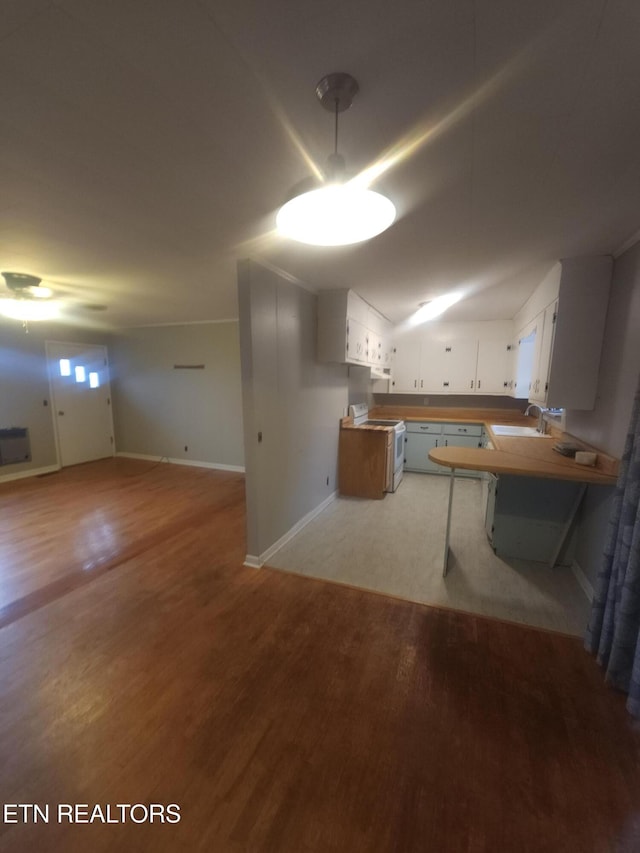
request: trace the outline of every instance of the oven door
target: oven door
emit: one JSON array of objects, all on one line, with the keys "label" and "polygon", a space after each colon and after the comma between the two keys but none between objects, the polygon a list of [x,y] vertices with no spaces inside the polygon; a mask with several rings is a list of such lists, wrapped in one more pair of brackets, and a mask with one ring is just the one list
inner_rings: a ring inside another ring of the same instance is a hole
[{"label": "oven door", "polygon": [[403,477],[403,470],[405,450],[405,441],[406,425],[403,423],[395,428],[394,435],[394,462],[393,491],[395,492]]}]

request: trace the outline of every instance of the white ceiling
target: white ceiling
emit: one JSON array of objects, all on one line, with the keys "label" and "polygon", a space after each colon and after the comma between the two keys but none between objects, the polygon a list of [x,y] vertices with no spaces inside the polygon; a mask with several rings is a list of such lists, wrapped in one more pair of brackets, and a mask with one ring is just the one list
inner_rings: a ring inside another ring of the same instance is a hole
[{"label": "white ceiling", "polygon": [[[80,0],[3,0],[0,24],[0,269],[36,274],[76,297],[71,310],[84,321],[128,325],[237,317],[235,260],[259,256],[318,287],[351,286],[395,321],[405,318],[421,301],[460,287],[468,296],[446,315],[452,319],[510,318],[557,258],[615,251],[640,228],[640,4],[633,0],[326,0]],[[275,213],[293,184],[311,173],[302,151],[322,168],[333,146],[333,119],[315,100],[315,83],[331,71],[349,71],[362,87],[352,108],[340,117],[340,149],[354,172],[393,152],[401,155],[380,182],[401,213],[392,228],[369,243],[335,249],[302,247],[274,237]],[[107,311],[91,312],[85,303],[105,304]]]}]

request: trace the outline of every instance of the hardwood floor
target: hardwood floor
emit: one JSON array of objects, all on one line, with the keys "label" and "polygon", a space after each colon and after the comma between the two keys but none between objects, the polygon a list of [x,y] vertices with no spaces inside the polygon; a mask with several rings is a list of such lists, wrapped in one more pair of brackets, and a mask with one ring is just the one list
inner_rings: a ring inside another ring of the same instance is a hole
[{"label": "hardwood floor", "polygon": [[[634,851],[640,849],[640,737],[624,708],[624,698],[604,685],[601,671],[576,639],[488,619],[437,609],[280,572],[244,568],[244,481],[240,475],[119,459],[66,470],[52,477],[0,485],[1,536],[0,571],[6,625],[0,630],[0,802],[50,805],[50,823],[0,823],[0,851],[265,851],[269,853],[427,851],[452,853]],[[55,813],[58,804],[179,804],[180,823],[58,824]]]}]

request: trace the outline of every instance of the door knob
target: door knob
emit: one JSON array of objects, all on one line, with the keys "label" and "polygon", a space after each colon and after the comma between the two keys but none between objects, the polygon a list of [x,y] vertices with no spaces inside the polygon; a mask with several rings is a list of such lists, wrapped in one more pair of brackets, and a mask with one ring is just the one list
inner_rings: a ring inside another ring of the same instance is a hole
[{"label": "door knob", "polygon": [[60,416],[64,415],[64,411],[58,411],[58,415]]}]

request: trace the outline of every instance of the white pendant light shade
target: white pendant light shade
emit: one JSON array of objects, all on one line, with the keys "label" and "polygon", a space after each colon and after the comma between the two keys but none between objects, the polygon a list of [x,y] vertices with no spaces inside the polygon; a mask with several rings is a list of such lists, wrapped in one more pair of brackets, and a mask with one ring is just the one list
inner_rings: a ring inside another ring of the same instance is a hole
[{"label": "white pendant light shade", "polygon": [[346,184],[333,184],[301,194],[290,200],[279,210],[276,221],[280,234],[296,241],[319,246],[336,246],[353,244],[372,238],[388,228],[394,221],[396,214],[395,206],[386,196],[369,189],[353,186]]},{"label": "white pendant light shade", "polygon": [[316,95],[322,106],[333,113],[335,118],[335,150],[330,156],[326,184],[306,191],[308,185],[280,208],[276,218],[278,231],[283,236],[303,243],[320,246],[336,246],[349,245],[367,240],[386,230],[395,221],[396,213],[394,204],[385,196],[368,188],[361,178],[347,179],[344,159],[338,152],[338,114],[351,106],[354,97],[360,89],[357,82],[349,73],[335,72],[322,78],[316,86]]}]

